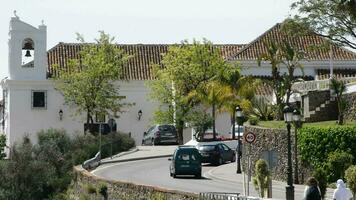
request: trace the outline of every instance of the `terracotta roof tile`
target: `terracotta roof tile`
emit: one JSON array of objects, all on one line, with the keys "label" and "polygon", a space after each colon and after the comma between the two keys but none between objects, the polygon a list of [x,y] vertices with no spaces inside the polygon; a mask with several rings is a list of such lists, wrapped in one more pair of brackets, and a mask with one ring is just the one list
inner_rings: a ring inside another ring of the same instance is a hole
[{"label": "terracotta roof tile", "polygon": [[[276,43],[281,43],[285,40],[289,41],[292,45],[302,51],[307,53],[307,60],[329,60],[329,51],[321,48],[318,49],[314,48],[318,45],[321,45],[325,43],[326,39],[320,36],[313,34],[297,37],[291,37],[283,33],[281,29],[281,24],[278,23],[253,41],[247,45],[234,55],[228,58],[230,60],[257,60],[259,56],[267,51],[265,44],[271,43],[272,41]],[[356,60],[356,54],[344,48],[334,45],[333,46],[333,60]],[[313,50],[310,49],[314,46]]]},{"label": "terracotta roof tile", "polygon": [[[123,67],[123,75],[122,79],[133,80],[149,80],[153,79],[152,68],[152,64],[160,64],[164,54],[168,51],[168,48],[173,45],[163,44],[119,44],[118,47],[122,49],[125,53],[132,56],[128,63]],[[53,68],[54,65],[59,65],[60,68],[66,68],[69,60],[74,59],[80,59],[79,53],[85,44],[73,43],[59,43],[54,47],[47,52],[48,60],[48,71],[50,76],[58,76],[58,72],[56,72]],[[234,54],[243,47],[242,45],[232,44],[226,45],[213,45],[220,49],[223,57],[226,58]]]}]

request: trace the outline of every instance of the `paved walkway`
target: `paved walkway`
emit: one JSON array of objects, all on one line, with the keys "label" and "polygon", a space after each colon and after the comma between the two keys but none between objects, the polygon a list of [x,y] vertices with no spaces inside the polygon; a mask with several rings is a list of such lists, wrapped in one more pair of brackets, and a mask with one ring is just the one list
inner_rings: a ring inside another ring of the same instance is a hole
[{"label": "paved walkway", "polygon": [[[121,153],[112,157],[101,160],[101,164],[123,162],[137,160],[151,159],[155,158],[168,157],[172,156],[177,146],[137,146],[136,148],[129,150],[131,151]],[[243,184],[243,174],[236,174],[236,163],[229,163],[214,168],[203,175],[209,178],[230,182]],[[286,183],[279,181],[272,181],[272,196],[277,193],[280,194],[285,193],[285,189]],[[304,191],[305,185],[295,185],[295,199],[302,199]],[[332,189],[328,189],[326,196],[326,200],[332,199]],[[250,181],[250,191],[254,191],[254,187]],[[247,180],[247,175],[245,177]],[[250,193],[256,193],[252,192]]]}]

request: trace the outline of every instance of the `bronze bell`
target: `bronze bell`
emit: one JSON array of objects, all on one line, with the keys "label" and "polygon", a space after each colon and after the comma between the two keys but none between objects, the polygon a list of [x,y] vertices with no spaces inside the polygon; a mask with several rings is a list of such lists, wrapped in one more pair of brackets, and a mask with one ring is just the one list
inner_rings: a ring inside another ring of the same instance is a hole
[{"label": "bronze bell", "polygon": [[27,50],[25,56],[26,57],[31,57],[31,55],[30,50]]}]

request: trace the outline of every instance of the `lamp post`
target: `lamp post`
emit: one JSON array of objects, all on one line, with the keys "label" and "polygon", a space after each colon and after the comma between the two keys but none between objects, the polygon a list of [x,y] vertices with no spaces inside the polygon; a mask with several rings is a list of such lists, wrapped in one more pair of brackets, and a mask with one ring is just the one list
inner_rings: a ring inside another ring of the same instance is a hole
[{"label": "lamp post", "polygon": [[292,164],[291,145],[291,133],[290,135],[291,124],[293,116],[293,109],[289,106],[288,105],[284,107],[283,111],[284,115],[284,119],[287,125],[287,133],[288,157],[287,176],[287,183],[288,185],[286,187],[286,199],[289,200],[294,200],[294,192],[293,179]]},{"label": "lamp post", "polygon": [[298,167],[298,159],[297,136],[297,132],[299,128],[300,128],[302,124],[301,119],[301,114],[298,108],[293,111],[293,118],[295,130],[294,137],[295,142],[294,149],[295,160],[294,177],[294,182],[295,184],[299,184],[299,180],[298,173],[299,172]]},{"label": "lamp post", "polygon": [[[241,110],[240,106],[237,106],[236,111],[236,115],[238,127],[238,135],[237,139],[238,137],[237,154],[237,169],[236,173],[239,174],[241,174],[241,146],[240,131],[240,127],[242,120],[243,116],[242,109]],[[235,123],[233,126],[233,129],[235,129]]]}]

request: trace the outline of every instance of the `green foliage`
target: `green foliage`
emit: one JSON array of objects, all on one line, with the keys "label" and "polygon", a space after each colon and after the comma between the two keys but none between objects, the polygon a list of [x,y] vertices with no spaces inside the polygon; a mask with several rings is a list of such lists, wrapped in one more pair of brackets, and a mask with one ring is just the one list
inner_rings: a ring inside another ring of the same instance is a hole
[{"label": "green foliage", "polygon": [[91,184],[85,184],[84,187],[87,193],[90,194],[96,194],[97,192],[95,186]]},{"label": "green foliage", "polygon": [[193,111],[189,113],[186,119],[190,124],[190,126],[194,128],[196,133],[195,133],[194,137],[198,140],[196,141],[202,141],[203,139],[203,135],[205,132],[207,130],[212,127],[213,120],[212,117],[204,112],[198,111]]},{"label": "green foliage", "polygon": [[345,172],[345,174],[346,182],[347,182],[348,186],[352,192],[354,197],[355,197],[356,193],[356,165],[354,165],[350,166]]},{"label": "green foliage", "polygon": [[[66,198],[65,192],[72,180],[72,166],[77,165],[94,156],[99,149],[99,138],[91,135],[77,136],[72,139],[68,137],[64,130],[48,129],[50,130],[38,132],[38,145],[32,145],[28,138],[24,138],[24,142],[12,148],[11,160],[0,161],[0,177],[2,177],[2,181],[0,181],[0,199],[10,199],[19,200],[26,199],[30,200],[34,199],[38,200],[43,199],[54,199],[58,200]],[[113,141],[113,151],[115,154],[129,149],[134,146],[134,141],[125,134],[114,133],[116,134],[103,136],[103,145]],[[103,157],[109,156],[109,151],[103,152]]]},{"label": "green foliage", "polygon": [[4,152],[6,145],[6,136],[2,134],[0,134],[0,159],[1,161],[4,157],[5,159],[6,154]]},{"label": "green foliage", "polygon": [[199,103],[196,99],[191,99],[187,100],[186,96],[191,92],[206,84],[224,69],[229,64],[223,59],[219,50],[213,46],[211,42],[205,40],[202,42],[195,41],[191,44],[187,41],[183,41],[182,44],[169,47],[168,51],[164,56],[162,61],[164,68],[161,66],[154,66],[154,74],[156,79],[150,82],[149,86],[151,90],[150,97],[159,102],[163,106],[171,105],[174,101],[174,105],[176,120],[176,125],[180,142],[182,144],[183,130],[186,114]]},{"label": "green foliage", "polygon": [[268,101],[265,97],[255,97],[254,99],[253,97],[252,103],[253,111],[252,111],[255,116],[264,121],[273,119],[273,114],[274,110],[273,107]]},{"label": "green foliage", "polygon": [[332,80],[331,78],[330,87],[331,91],[336,95],[336,99],[338,107],[338,124],[343,125],[344,123],[344,110],[345,112],[347,102],[346,101],[344,97],[342,96],[343,94],[347,89],[345,85],[341,80],[337,80],[333,78]]},{"label": "green foliage", "polygon": [[313,172],[312,176],[316,178],[318,181],[318,183],[321,194],[322,199],[324,199],[326,193],[327,187],[327,172],[322,168],[318,168]]},{"label": "green foliage", "polygon": [[352,165],[354,157],[350,154],[345,152],[340,152],[336,151],[329,154],[328,157],[326,164],[326,168],[328,173],[328,182],[335,182],[339,179],[344,179],[345,170],[350,166]]},{"label": "green foliage", "polygon": [[256,189],[259,193],[262,198],[266,197],[266,191],[268,188],[268,186],[270,178],[270,174],[266,160],[260,159],[256,162],[255,167],[255,176],[253,179],[253,183]]},{"label": "green foliage", "polygon": [[250,115],[249,120],[250,125],[258,125],[259,121],[259,118],[256,116],[251,116]]},{"label": "green foliage", "polygon": [[346,127],[341,126],[337,127],[304,127],[299,130],[298,135],[298,146],[301,158],[305,162],[316,168],[323,166],[329,154],[336,151],[348,153],[352,155],[356,155],[356,145],[354,145],[356,142],[356,127],[354,126]]},{"label": "green foliage", "polygon": [[355,32],[356,26],[356,0],[332,0],[334,1],[326,0],[300,0],[292,4],[292,8],[298,11],[298,14],[292,19],[301,25],[294,29],[293,28],[294,32],[308,33],[311,31],[315,32],[316,34],[330,39],[335,42],[344,46],[347,46],[353,49],[356,49],[356,41],[355,43],[356,36]]},{"label": "green foliage", "polygon": [[[95,41],[98,42],[94,45],[84,45],[80,54],[81,60],[72,60],[68,63],[67,68],[56,68],[55,71],[57,72],[56,81],[56,88],[60,90],[64,96],[65,103],[74,106],[78,114],[87,113],[87,123],[93,122],[92,117],[97,113],[108,115],[110,114],[118,117],[118,113],[122,112],[122,107],[128,104],[122,102],[123,97],[119,93],[119,87],[112,82],[122,77],[122,70],[129,57],[113,43],[114,39],[104,32],[100,32],[100,38]],[[85,42],[82,38],[81,42]]]},{"label": "green foliage", "polygon": [[104,198],[105,199],[107,199],[108,195],[108,188],[106,184],[104,183],[100,183],[98,187],[98,193],[102,195]]}]

